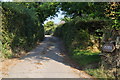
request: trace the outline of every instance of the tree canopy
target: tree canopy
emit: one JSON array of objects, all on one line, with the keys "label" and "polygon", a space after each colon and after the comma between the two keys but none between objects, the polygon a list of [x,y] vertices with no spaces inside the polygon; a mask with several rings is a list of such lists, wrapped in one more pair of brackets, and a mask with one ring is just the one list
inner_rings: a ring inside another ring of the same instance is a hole
[{"label": "tree canopy", "polygon": [[103,15],[105,7],[107,4],[108,3],[102,3],[94,2],[90,3],[92,2],[79,2],[81,3],[73,2],[70,2],[66,3],[62,3],[60,4],[61,10],[63,10],[65,14],[71,16],[71,17],[82,16],[82,14],[86,14],[91,16],[94,17],[105,17],[103,16],[104,14]]}]

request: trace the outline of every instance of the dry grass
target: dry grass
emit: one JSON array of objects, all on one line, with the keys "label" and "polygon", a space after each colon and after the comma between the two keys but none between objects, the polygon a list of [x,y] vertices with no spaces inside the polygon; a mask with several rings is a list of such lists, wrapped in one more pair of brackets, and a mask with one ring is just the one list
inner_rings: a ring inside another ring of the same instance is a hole
[{"label": "dry grass", "polygon": [[2,77],[4,77],[8,75],[8,71],[12,66],[17,65],[15,64],[21,61],[17,58],[13,58],[15,59],[7,59],[3,61],[1,61],[0,67],[0,71],[2,71],[1,74],[2,72]]}]

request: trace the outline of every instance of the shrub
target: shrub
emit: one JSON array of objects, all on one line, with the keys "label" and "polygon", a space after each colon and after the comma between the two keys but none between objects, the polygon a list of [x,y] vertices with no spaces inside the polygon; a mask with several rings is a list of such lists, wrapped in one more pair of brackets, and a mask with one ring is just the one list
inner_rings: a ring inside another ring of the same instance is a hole
[{"label": "shrub", "polygon": [[31,47],[33,47],[36,42],[41,41],[44,37],[44,29],[40,22],[39,23],[38,16],[37,17],[36,13],[34,9],[29,9],[24,6],[24,4],[20,3],[2,3],[2,14],[3,12],[2,19],[2,38],[3,36],[2,41],[1,39],[3,45],[2,46],[2,53],[4,56],[2,57],[8,57],[8,55],[15,55],[12,53],[20,53],[20,51],[27,51],[31,49]]},{"label": "shrub", "polygon": [[56,29],[54,33],[54,36],[57,36],[63,39],[64,42],[69,51],[72,51],[72,49],[74,50],[76,48],[83,49],[87,49],[87,47],[92,46],[93,46],[91,40],[91,35],[93,35],[95,39],[96,33],[95,35],[96,31],[96,30],[101,29],[107,25],[108,23],[108,22],[104,20],[99,20],[97,19],[93,20],[95,19],[91,20],[86,20],[78,18],[75,19],[62,25],[59,25]]}]

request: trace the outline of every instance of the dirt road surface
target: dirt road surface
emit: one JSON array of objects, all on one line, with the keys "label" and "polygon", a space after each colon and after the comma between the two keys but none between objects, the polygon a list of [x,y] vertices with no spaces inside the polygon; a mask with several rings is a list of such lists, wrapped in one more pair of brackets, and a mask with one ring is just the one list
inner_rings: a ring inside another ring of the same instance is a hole
[{"label": "dirt road surface", "polygon": [[20,57],[20,61],[13,66],[8,70],[8,75],[4,77],[9,78],[91,78],[91,76],[90,76],[83,71],[81,71],[73,67],[74,65],[70,60],[66,54],[65,53],[64,47],[62,41],[59,39],[53,36],[47,35],[46,34],[44,41],[39,44],[41,45],[39,45],[34,49],[28,53],[28,55],[21,58]]}]

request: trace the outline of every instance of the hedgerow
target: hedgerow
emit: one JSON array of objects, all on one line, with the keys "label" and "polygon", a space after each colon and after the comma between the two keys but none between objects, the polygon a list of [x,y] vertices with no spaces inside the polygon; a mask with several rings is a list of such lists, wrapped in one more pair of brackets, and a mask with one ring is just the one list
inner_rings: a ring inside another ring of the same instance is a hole
[{"label": "hedgerow", "polygon": [[71,51],[71,50],[76,48],[83,49],[87,48],[90,44],[91,46],[91,41],[90,43],[91,39],[90,41],[91,37],[90,38],[91,34],[93,36],[97,36],[97,30],[101,30],[100,29],[102,30],[102,28],[108,26],[109,21],[96,19],[89,20],[79,19],[81,18],[77,18],[73,20],[57,27],[54,33],[54,35],[59,37],[62,38],[65,44],[69,51]]},{"label": "hedgerow", "polygon": [[44,37],[44,29],[40,22],[39,21],[38,16],[37,16],[35,11],[34,8],[30,8],[30,9],[25,7],[25,5],[21,3],[12,3],[8,2],[10,3],[2,3],[2,40],[1,38],[2,46],[1,50],[2,52],[2,57],[11,57],[16,54],[13,53],[17,53],[18,56],[18,53],[21,53],[21,51],[29,51],[37,42],[42,40]]},{"label": "hedgerow", "polygon": [[[64,42],[66,48],[68,52],[68,54],[72,60],[76,61],[79,65],[79,68],[85,70],[89,75],[93,74],[92,76],[96,77],[97,79],[100,75],[100,77],[104,77],[105,73],[103,72],[102,71],[99,75],[97,74],[96,74],[98,70],[102,70],[98,68],[100,68],[101,57],[100,59],[99,52],[100,54],[99,45],[98,47],[99,40],[102,36],[97,34],[100,32],[103,33],[102,29],[105,28],[110,28],[108,27],[112,24],[109,23],[112,22],[108,20],[96,19],[87,19],[75,18],[77,19],[73,19],[73,20],[66,23],[58,26],[55,31],[54,34],[54,36],[60,37]],[[92,69],[94,70],[93,72],[92,73]],[[97,68],[97,71],[95,71],[96,70]]]}]

